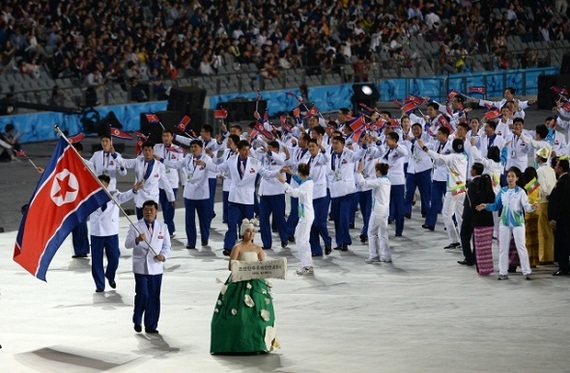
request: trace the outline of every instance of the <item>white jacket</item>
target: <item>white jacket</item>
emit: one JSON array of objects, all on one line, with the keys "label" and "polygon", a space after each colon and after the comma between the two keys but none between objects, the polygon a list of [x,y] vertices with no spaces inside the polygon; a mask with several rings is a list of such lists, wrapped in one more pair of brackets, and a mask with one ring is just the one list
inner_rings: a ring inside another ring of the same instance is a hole
[{"label": "white jacket", "polygon": [[112,154],[104,152],[101,150],[95,152],[89,160],[90,166],[94,172],[97,176],[104,175],[102,174],[109,176],[110,180],[108,188],[109,191],[116,191],[116,177],[117,173],[120,175],[124,176],[128,173],[125,167],[121,167],[122,163],[122,157],[120,153],[116,153]]},{"label": "white jacket", "polygon": [[[124,246],[128,249],[133,249],[133,273],[147,275],[155,275],[163,273],[163,263],[157,260],[155,256],[160,254],[167,258],[171,250],[171,242],[167,226],[155,219],[152,236],[143,218],[130,226],[127,235]],[[151,250],[145,241],[136,244],[135,239],[140,233],[144,233],[152,248]]]},{"label": "white jacket", "polygon": [[[119,233],[119,225],[120,211],[118,206],[130,200],[135,196],[135,192],[132,189],[122,193],[120,192],[112,193],[112,197],[117,202],[109,201],[104,205],[95,210],[90,216],[90,235],[93,236],[102,237],[116,235]],[[103,211],[103,206],[106,209]]]},{"label": "white jacket", "polygon": [[142,180],[144,180],[143,187],[138,192],[135,197],[135,203],[137,208],[142,208],[143,203],[147,200],[159,201],[159,188],[165,190],[168,201],[172,202],[176,200],[171,186],[166,176],[166,171],[165,166],[160,162],[155,159],[152,166],[153,168],[149,177],[145,180],[144,179],[146,163],[144,157],[140,156],[134,159],[123,160],[123,167],[130,169],[134,169],[135,173],[135,182]]},{"label": "white jacket", "polygon": [[[186,176],[183,198],[193,200],[202,200],[209,199],[209,173],[204,166],[197,166],[194,161],[195,159],[193,155],[187,154],[182,160],[172,161],[164,160],[164,164],[168,167],[175,169],[184,169]],[[203,154],[198,158],[207,163],[212,161],[208,155]]]}]

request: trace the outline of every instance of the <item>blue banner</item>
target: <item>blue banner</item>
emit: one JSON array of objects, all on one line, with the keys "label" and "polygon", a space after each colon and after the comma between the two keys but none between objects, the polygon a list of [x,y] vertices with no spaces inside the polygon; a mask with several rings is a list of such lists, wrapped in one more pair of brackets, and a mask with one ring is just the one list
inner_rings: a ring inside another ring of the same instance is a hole
[{"label": "blue banner", "polygon": [[[34,113],[0,117],[0,128],[3,130],[7,124],[13,123],[17,131],[21,133],[21,143],[36,142],[50,140],[55,140],[57,136],[54,130],[54,125],[58,125],[65,132],[71,135],[76,133],[83,132],[83,125],[81,119],[85,116],[82,114],[68,114],[52,112],[42,112],[40,113]],[[92,112],[86,114],[92,119],[103,119],[108,113],[112,111],[121,123],[124,131],[134,131],[140,129],[140,113],[162,111],[166,110],[167,104],[166,100],[157,102],[140,103],[125,105],[118,105],[94,108]]]},{"label": "blue banner", "polygon": [[[411,94],[426,96],[440,102],[445,101],[449,91],[453,89],[468,95],[468,87],[486,87],[486,97],[502,97],[506,87],[514,87],[517,95],[538,94],[538,75],[552,75],[560,72],[557,67],[522,70],[510,70],[436,76],[427,78],[404,78],[386,79],[376,84],[380,94],[380,101],[400,100]],[[62,129],[70,134],[81,132],[83,127],[81,120],[82,115],[71,115],[59,113],[47,112],[0,117],[0,130],[7,124],[12,122],[23,135],[21,141],[24,143],[56,139],[56,135],[53,129],[54,124],[59,124]],[[162,111],[166,110],[167,101],[146,103],[138,103],[94,108],[96,114],[91,112],[91,116],[103,118],[112,110],[122,124],[125,131],[132,131],[140,129],[140,113]],[[309,100],[317,106],[321,112],[335,111],[342,107],[352,108],[351,98],[353,94],[352,83],[339,85],[308,87]],[[285,111],[290,111],[299,105],[296,98],[286,93],[290,90],[263,91],[260,97],[268,103],[268,113],[272,116]],[[258,97],[256,92],[209,96],[210,108],[215,108],[218,103],[238,98],[254,100]],[[291,90],[297,96],[301,95],[298,90]],[[469,96],[482,97],[479,93]]]}]

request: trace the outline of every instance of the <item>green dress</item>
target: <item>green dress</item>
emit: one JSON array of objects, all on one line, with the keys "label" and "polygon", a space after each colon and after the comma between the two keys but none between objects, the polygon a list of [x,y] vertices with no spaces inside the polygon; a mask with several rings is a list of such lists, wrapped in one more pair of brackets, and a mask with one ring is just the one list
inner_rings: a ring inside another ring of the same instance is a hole
[{"label": "green dress", "polygon": [[[215,354],[224,354],[270,352],[275,345],[275,318],[272,298],[270,292],[270,287],[265,279],[257,279],[237,282],[233,282],[230,275],[224,285],[217,299],[211,323],[211,340],[210,353]],[[240,254],[239,261],[258,261],[257,254],[253,252],[245,252]]]}]

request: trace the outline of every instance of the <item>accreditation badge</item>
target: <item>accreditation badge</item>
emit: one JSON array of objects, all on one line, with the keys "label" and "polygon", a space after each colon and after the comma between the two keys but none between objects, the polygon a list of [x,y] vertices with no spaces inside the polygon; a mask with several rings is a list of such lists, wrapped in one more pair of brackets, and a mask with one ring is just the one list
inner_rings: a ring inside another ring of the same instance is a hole
[{"label": "accreditation badge", "polygon": [[341,181],[342,179],[342,175],[340,171],[335,171],[335,180],[337,181]]}]

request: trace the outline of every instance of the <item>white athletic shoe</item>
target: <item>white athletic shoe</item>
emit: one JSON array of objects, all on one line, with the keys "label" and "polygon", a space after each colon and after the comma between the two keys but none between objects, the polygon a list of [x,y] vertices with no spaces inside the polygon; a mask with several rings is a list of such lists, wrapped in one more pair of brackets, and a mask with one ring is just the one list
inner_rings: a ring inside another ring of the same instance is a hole
[{"label": "white athletic shoe", "polygon": [[304,267],[296,271],[296,274],[301,276],[304,275],[314,275],[314,271],[313,267]]},{"label": "white athletic shoe", "polygon": [[365,259],[365,263],[370,264],[376,263],[380,262],[380,258],[376,256],[377,257],[373,257],[371,258]]}]

